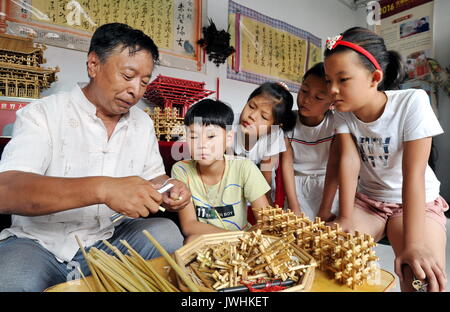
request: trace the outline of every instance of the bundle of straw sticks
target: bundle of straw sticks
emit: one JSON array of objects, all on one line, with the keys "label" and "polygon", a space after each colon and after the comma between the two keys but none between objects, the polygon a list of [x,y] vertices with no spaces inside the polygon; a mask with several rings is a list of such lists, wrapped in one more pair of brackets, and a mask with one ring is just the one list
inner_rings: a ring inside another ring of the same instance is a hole
[{"label": "bundle of straw sticks", "polygon": [[[76,239],[86,261],[92,275],[92,283],[88,282],[82,272],[80,271],[82,277],[91,292],[180,292],[180,290],[157,272],[150,263],[146,260],[124,240],[119,240],[128,250],[128,255],[124,254],[116,247],[105,240],[103,242],[115,255],[111,255],[102,250],[92,247],[87,253],[85,250],[77,236]],[[183,271],[178,266],[160,244],[146,231],[142,231],[162,255],[180,277],[192,291],[199,291],[196,285],[194,285]],[[185,275],[181,277],[180,273]]]}]

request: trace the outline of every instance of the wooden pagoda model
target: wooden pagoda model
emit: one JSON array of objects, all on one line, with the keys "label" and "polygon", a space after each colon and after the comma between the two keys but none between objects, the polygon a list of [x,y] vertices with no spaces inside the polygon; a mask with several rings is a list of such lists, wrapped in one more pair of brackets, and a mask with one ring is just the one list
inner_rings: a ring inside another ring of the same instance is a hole
[{"label": "wooden pagoda model", "polygon": [[155,133],[159,141],[165,140],[167,141],[179,139],[184,136],[184,128],[183,123],[184,117],[189,107],[200,100],[215,93],[214,91],[205,89],[205,83],[160,75],[148,85],[144,97],[147,100],[153,105],[152,109],[148,108],[144,109],[152,119],[154,123]]},{"label": "wooden pagoda model", "polygon": [[0,33],[0,96],[15,97],[39,98],[41,90],[49,87],[51,83],[57,80],[56,72],[59,72],[59,68],[42,68],[40,65],[46,61],[43,55],[46,46],[34,43],[32,39],[3,33]]}]

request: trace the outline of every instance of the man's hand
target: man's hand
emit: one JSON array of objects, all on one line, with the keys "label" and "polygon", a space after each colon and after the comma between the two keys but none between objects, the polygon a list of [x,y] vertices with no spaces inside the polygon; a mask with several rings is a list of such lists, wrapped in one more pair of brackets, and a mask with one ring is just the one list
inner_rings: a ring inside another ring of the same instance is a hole
[{"label": "man's hand", "polygon": [[[182,182],[176,179],[171,178],[167,183],[170,183],[174,185],[170,190],[162,194],[163,202],[162,206],[169,211],[176,212],[182,209],[191,202],[191,193],[187,186]],[[155,184],[155,187],[158,189],[164,185],[161,184]]]},{"label": "man's hand", "polygon": [[132,177],[112,178],[105,178],[105,182],[100,186],[100,195],[101,201],[113,210],[128,217],[134,218],[145,217],[158,211],[160,205],[163,201],[163,196],[152,186],[151,182],[136,176],[130,176]]}]

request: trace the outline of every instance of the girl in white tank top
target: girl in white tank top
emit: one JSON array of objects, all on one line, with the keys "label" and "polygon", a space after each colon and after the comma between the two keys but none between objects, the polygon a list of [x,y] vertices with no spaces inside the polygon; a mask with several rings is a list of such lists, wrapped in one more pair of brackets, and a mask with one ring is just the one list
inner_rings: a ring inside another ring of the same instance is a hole
[{"label": "girl in white tank top", "polygon": [[[328,221],[333,219],[337,209],[338,202],[335,196],[337,184],[325,197],[323,193],[328,160],[334,137],[334,116],[330,109],[332,102],[327,91],[323,63],[318,63],[305,74],[303,82],[298,94],[297,102],[298,106],[296,125],[293,130],[287,133],[286,144],[286,151],[282,155],[282,162],[283,180],[289,208],[298,215],[302,212],[311,219],[319,216]],[[324,200],[321,210],[322,197]]]}]

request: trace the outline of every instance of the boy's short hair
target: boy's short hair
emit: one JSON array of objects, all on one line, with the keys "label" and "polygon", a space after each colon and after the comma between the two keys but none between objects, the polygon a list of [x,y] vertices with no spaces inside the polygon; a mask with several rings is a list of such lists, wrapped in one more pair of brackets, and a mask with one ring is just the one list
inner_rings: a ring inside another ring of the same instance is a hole
[{"label": "boy's short hair", "polygon": [[206,126],[210,125],[219,126],[226,130],[227,125],[230,126],[233,124],[234,119],[234,115],[233,110],[229,106],[222,102],[218,100],[208,99],[203,99],[190,107],[186,113],[184,118],[184,122],[185,126],[189,126],[198,121],[196,120],[201,118],[202,125]]},{"label": "boy's short hair", "polygon": [[316,63],[314,66],[307,70],[302,79],[303,82],[310,76],[312,75],[318,78],[320,78],[325,79],[326,73],[325,75],[324,63],[322,62],[318,62],[320,63]]}]

